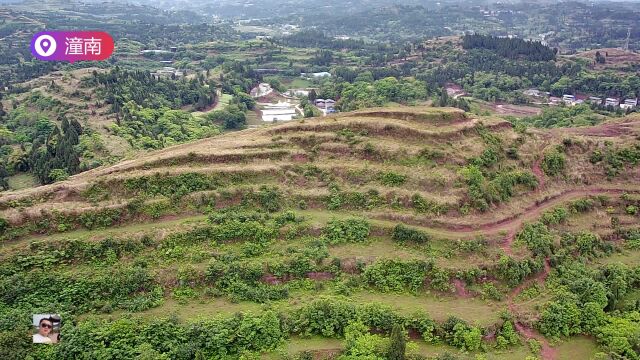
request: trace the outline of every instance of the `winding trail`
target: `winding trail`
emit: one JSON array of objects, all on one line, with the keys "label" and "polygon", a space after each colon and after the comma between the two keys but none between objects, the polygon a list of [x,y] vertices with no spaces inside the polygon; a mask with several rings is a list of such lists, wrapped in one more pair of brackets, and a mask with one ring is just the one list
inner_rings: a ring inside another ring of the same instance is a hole
[{"label": "winding trail", "polygon": [[403,222],[407,224],[438,231],[446,235],[455,236],[481,234],[486,235],[506,231],[507,235],[502,242],[501,247],[507,254],[511,254],[511,247],[516,234],[525,222],[532,221],[538,218],[546,211],[560,204],[587,196],[604,195],[618,195],[625,192],[630,193],[640,193],[640,188],[634,189],[621,187],[617,188],[587,187],[575,189],[567,189],[558,193],[550,195],[540,200],[536,200],[519,213],[515,213],[502,219],[476,224],[457,224],[450,221],[446,222],[425,218],[405,217],[399,218],[387,213],[374,214],[373,218],[381,220],[389,220],[397,222]]},{"label": "winding trail", "polygon": [[[528,325],[516,319],[514,323],[516,329],[526,340],[533,339],[538,341],[541,345],[540,355],[543,360],[553,360],[557,358],[557,350],[549,345],[549,343],[544,336],[541,335]],[[517,308],[515,304],[515,300],[522,291],[530,286],[534,283],[537,283],[542,286],[550,273],[551,269],[549,258],[545,258],[543,271],[525,281],[516,287],[509,295],[507,299],[509,312],[514,315],[516,314]]]},{"label": "winding trail", "polygon": [[532,171],[538,181],[538,186],[536,190],[537,192],[541,192],[545,187],[545,180],[544,173],[541,167],[541,159],[537,159],[534,163],[532,167]]}]

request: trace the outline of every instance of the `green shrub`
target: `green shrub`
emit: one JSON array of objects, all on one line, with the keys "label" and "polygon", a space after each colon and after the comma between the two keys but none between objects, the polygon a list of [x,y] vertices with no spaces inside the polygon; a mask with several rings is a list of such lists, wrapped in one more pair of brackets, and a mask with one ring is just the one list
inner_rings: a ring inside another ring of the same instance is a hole
[{"label": "green shrub", "polygon": [[384,259],[366,267],[363,275],[369,284],[385,292],[400,292],[408,290],[414,293],[418,292],[423,286],[426,278],[433,269],[433,263],[417,260],[404,262],[400,260]]},{"label": "green shrub", "polygon": [[405,183],[407,179],[407,177],[408,176],[399,174],[392,172],[388,172],[380,174],[379,179],[381,183],[387,186],[397,186],[401,185]]},{"label": "green shrub", "polygon": [[447,205],[439,204],[435,201],[430,200],[426,199],[419,194],[414,194],[411,199],[411,203],[413,208],[419,213],[428,213],[436,215],[440,215],[448,211]]},{"label": "green shrub", "polygon": [[124,211],[120,209],[110,209],[106,208],[101,210],[92,211],[88,211],[80,214],[78,220],[82,226],[88,229],[99,229],[106,228],[120,221],[124,215]]},{"label": "green shrub", "polygon": [[10,223],[5,219],[0,217],[0,235],[3,235],[10,226]]},{"label": "green shrub", "polygon": [[493,283],[486,283],[482,284],[482,288],[481,293],[483,299],[488,300],[492,300],[501,301],[503,298],[503,294],[497,289]]},{"label": "green shrub", "polygon": [[559,175],[564,172],[565,168],[566,159],[564,155],[556,150],[552,150],[544,153],[542,163],[542,168],[545,173],[550,176],[555,176]]},{"label": "green shrub", "polygon": [[527,247],[536,256],[546,256],[550,255],[553,242],[553,238],[548,229],[542,222],[537,222],[532,224],[526,224],[522,230],[516,235],[516,241],[524,243]]},{"label": "green shrub", "polygon": [[527,277],[543,269],[542,259],[539,258],[535,259],[527,259],[517,260],[509,256],[503,255],[499,260],[497,265],[494,270],[498,278],[504,281],[506,281],[509,286],[515,286],[521,283]]},{"label": "green shrub", "polygon": [[331,244],[365,242],[369,236],[370,232],[370,225],[367,219],[361,218],[350,218],[342,220],[338,219],[333,219],[329,221],[323,230],[324,234]]},{"label": "green shrub", "polygon": [[277,188],[273,187],[262,186],[256,195],[256,198],[260,206],[267,211],[271,212],[275,212],[280,210],[282,206],[283,198]]},{"label": "green shrub", "polygon": [[68,179],[70,175],[68,173],[65,169],[53,169],[49,174],[49,178],[54,182],[63,181]]},{"label": "green shrub", "polygon": [[530,189],[534,189],[538,186],[538,182],[536,178],[531,172],[525,171],[513,171],[498,173],[490,180],[487,179],[478,166],[474,165],[470,165],[461,169],[459,172],[468,187],[468,195],[471,206],[481,211],[485,211],[489,209],[490,204],[496,204],[507,200],[514,195],[515,186],[522,185]]},{"label": "green shrub", "polygon": [[402,224],[397,224],[394,228],[392,235],[392,238],[394,241],[402,243],[411,242],[419,244],[426,244],[429,240],[429,235],[422,231],[412,228],[406,226]]},{"label": "green shrub", "polygon": [[583,213],[591,210],[595,208],[596,202],[591,198],[584,198],[572,202],[570,205],[570,210],[574,213]]},{"label": "green shrub", "polygon": [[544,213],[541,217],[541,222],[546,225],[553,225],[563,223],[567,220],[569,214],[567,209],[563,207],[557,207],[553,209]]},{"label": "green shrub", "polygon": [[219,182],[216,178],[200,173],[185,173],[173,176],[157,173],[151,176],[145,176],[125,179],[124,188],[137,194],[156,195],[163,195],[169,197],[180,197],[193,192],[215,189]]},{"label": "green shrub", "polygon": [[496,347],[499,349],[505,349],[511,346],[515,346],[521,344],[520,339],[511,320],[506,320],[502,326],[499,330],[496,335]]}]

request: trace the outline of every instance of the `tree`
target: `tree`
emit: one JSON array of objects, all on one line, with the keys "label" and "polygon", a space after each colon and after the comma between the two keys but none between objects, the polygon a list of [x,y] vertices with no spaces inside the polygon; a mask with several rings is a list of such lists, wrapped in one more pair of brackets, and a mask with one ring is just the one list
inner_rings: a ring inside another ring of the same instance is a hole
[{"label": "tree", "polygon": [[212,112],[207,115],[207,119],[214,122],[218,123],[222,123],[225,129],[231,130],[232,129],[238,129],[243,128],[246,124],[246,115],[235,106],[229,106],[224,110],[217,110]]},{"label": "tree", "polygon": [[394,324],[391,334],[389,348],[386,359],[391,360],[405,360],[406,342],[404,330],[400,324]]},{"label": "tree", "polygon": [[0,188],[1,190],[5,190],[9,189],[9,185],[6,178],[10,175],[9,174],[4,165],[2,164],[0,164]]},{"label": "tree", "polygon": [[312,102],[316,100],[317,98],[317,94],[315,90],[316,89],[313,89],[309,91],[308,99]]},{"label": "tree", "polygon": [[437,103],[437,106],[441,107],[445,107],[449,105],[449,97],[446,88],[442,88],[441,91],[439,99]]}]

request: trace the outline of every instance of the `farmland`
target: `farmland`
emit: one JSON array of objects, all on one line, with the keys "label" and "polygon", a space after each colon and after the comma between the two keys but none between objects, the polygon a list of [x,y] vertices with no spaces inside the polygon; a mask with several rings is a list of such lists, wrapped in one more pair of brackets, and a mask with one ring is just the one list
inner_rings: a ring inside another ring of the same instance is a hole
[{"label": "farmland", "polygon": [[[630,116],[611,123],[568,133],[551,130],[529,130],[519,133],[501,118],[472,116],[454,108],[400,107],[373,109],[226,134],[149,153],[113,166],[102,166],[51,185],[2,193],[0,217],[6,220],[1,249],[4,305],[20,312],[35,308],[60,312],[77,324],[64,329],[71,338],[93,326],[101,330],[114,325],[140,329],[156,321],[177,329],[203,321],[241,316],[247,321],[259,318],[281,330],[266,344],[237,345],[236,351],[269,358],[308,351],[319,356],[352,350],[341,340],[348,322],[328,330],[322,319],[310,320],[314,308],[344,313],[384,334],[398,317],[411,329],[409,351],[417,355],[456,354],[464,358],[485,352],[490,357],[535,356],[565,358],[575,342],[587,343],[590,356],[607,344],[548,329],[548,319],[539,315],[537,309],[554,309],[567,270],[578,266],[574,256],[594,271],[612,266],[632,272],[637,263],[621,259],[634,256],[638,219],[631,209],[638,206],[637,158],[622,157],[622,164],[593,160],[593,153],[637,152],[640,119]],[[482,335],[477,345],[447,341],[446,325],[453,320]],[[106,275],[127,276],[116,292],[98,288]],[[495,337],[507,326],[514,330],[513,344],[507,346]],[[96,295],[70,298],[48,286]],[[418,316],[433,323],[433,330],[412,327]],[[506,173],[516,181],[488,191]],[[28,295],[39,288],[49,293],[47,301]],[[574,237],[592,239],[574,248]],[[215,353],[193,344],[205,357]],[[551,154],[565,159],[559,168]],[[530,339],[540,344],[539,350],[526,344]],[[278,316],[291,317],[286,328]],[[627,309],[623,297],[615,308]],[[32,353],[28,346],[12,350]],[[636,284],[629,278],[629,295]],[[73,351],[61,344],[56,351]]]},{"label": "farmland", "polygon": [[[83,2],[18,0],[0,6],[0,359],[308,360],[539,359],[639,359],[640,355],[640,139],[637,6],[631,3],[514,3],[453,0],[422,4],[388,4],[379,1],[325,2],[199,2]],[[116,51],[107,61],[66,63],[34,59],[29,48],[31,36],[42,29],[102,30],[114,37]]]}]

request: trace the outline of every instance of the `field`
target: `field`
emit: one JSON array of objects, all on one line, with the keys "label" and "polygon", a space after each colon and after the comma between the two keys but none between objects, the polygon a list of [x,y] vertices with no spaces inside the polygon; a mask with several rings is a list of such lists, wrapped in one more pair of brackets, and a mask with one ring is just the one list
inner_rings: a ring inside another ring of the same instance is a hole
[{"label": "field", "polygon": [[640,56],[637,52],[627,51],[615,48],[605,48],[601,49],[596,49],[579,53],[574,56],[594,62],[595,62],[595,58],[596,52],[600,52],[602,56],[606,56],[605,64],[595,63],[595,69],[600,70],[610,69],[617,70],[624,69],[636,64],[640,61]]},{"label": "field", "polygon": [[14,190],[21,190],[21,189],[33,187],[37,185],[37,181],[31,174],[17,174],[8,178],[8,183],[10,188]]},{"label": "field", "polygon": [[[168,321],[178,328],[244,315],[244,319],[277,319],[282,336],[270,345],[241,345],[267,360],[309,351],[317,358],[328,358],[353,348],[343,341],[347,316],[370,326],[373,333],[367,341],[384,341],[395,319],[401,319],[409,330],[409,352],[427,357],[447,353],[467,359],[481,353],[493,359],[539,356],[545,359],[589,358],[597,352],[594,338],[550,335],[538,313],[552,300],[561,277],[559,255],[562,251],[594,251],[583,260],[595,269],[610,264],[638,265],[636,248],[626,245],[638,225],[638,215],[629,210],[639,202],[638,169],[633,162],[609,163],[606,157],[631,152],[640,134],[640,119],[632,116],[597,126],[570,130],[529,130],[519,133],[501,118],[476,116],[455,109],[401,106],[366,110],[229,133],[144,154],[111,166],[98,167],[55,184],[6,192],[0,196],[0,217],[6,221],[0,244],[2,271],[16,280],[2,283],[1,294],[16,309],[44,308],[61,313],[80,324],[143,326],[156,321]],[[31,295],[36,284],[42,287],[70,288],[82,296],[53,295],[56,306]],[[581,250],[575,250],[567,235],[588,232],[599,240]],[[468,340],[451,340],[446,323],[459,322]],[[543,250],[526,238],[531,230],[549,241]],[[417,324],[417,318],[437,324],[432,331]],[[509,346],[501,343],[509,330],[515,334]],[[603,161],[593,161],[594,151],[605,152]],[[95,289],[118,278],[119,286]],[[520,264],[530,269],[521,274],[511,268]],[[482,337],[477,344],[471,342],[477,328]],[[23,177],[10,179],[13,185],[25,182]],[[533,338],[540,348],[536,350],[527,343]],[[497,184],[498,196],[487,192]],[[560,166],[551,156],[563,158]],[[538,228],[529,227],[543,218]],[[318,311],[327,316],[313,318]]]}]

